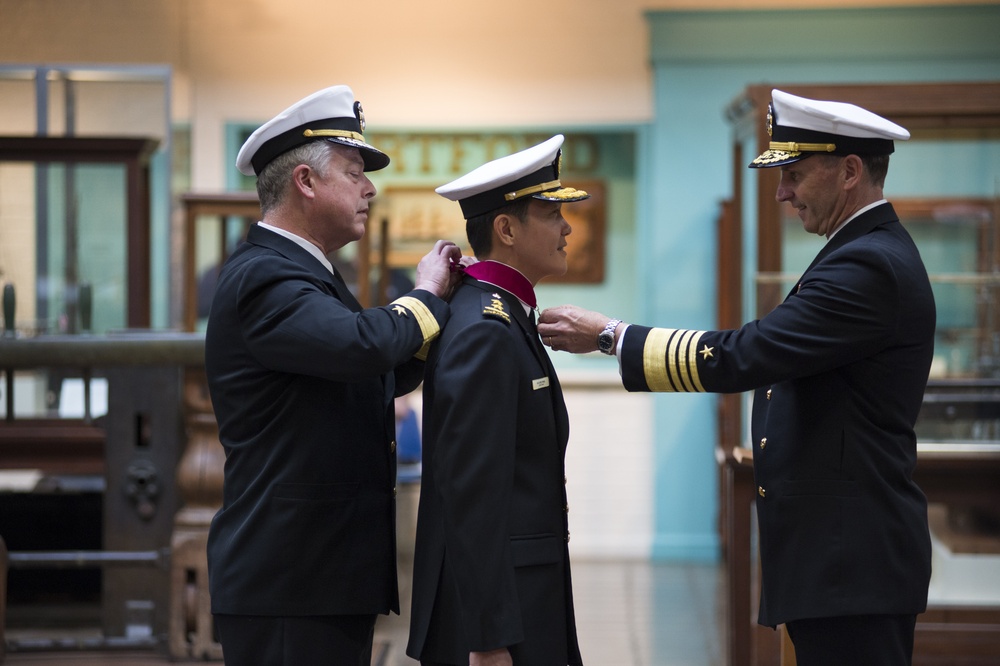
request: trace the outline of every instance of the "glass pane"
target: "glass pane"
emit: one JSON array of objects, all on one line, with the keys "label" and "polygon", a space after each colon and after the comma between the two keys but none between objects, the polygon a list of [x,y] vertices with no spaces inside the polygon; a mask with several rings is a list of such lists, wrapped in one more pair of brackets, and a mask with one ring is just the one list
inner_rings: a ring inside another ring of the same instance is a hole
[{"label": "glass pane", "polygon": [[[80,419],[86,417],[96,419],[108,413],[108,380],[103,377],[84,378],[79,370],[74,368],[52,368],[35,370],[18,370],[11,375],[12,381],[8,383],[6,372],[0,372],[0,419],[7,419],[8,390],[13,401],[13,414],[17,419],[70,418]],[[90,406],[89,414],[86,409],[88,399]]]},{"label": "glass pane", "polygon": [[55,163],[50,165],[0,164],[0,277],[16,289],[16,327],[21,335],[79,332],[87,322],[81,320],[81,295],[92,304],[89,331],[101,333],[126,327],[127,273],[126,172],[124,166],[112,164],[70,164]]},{"label": "glass pane", "polygon": [[[934,363],[931,378],[1000,378],[1000,270],[995,264],[996,250],[993,246],[997,233],[989,201],[970,199],[901,200],[892,202],[918,247],[931,281],[937,308],[937,321]],[[782,230],[782,273],[757,275],[757,297],[761,315],[766,314],[783,299],[827,240],[803,231],[801,221],[787,209],[783,209]]]}]

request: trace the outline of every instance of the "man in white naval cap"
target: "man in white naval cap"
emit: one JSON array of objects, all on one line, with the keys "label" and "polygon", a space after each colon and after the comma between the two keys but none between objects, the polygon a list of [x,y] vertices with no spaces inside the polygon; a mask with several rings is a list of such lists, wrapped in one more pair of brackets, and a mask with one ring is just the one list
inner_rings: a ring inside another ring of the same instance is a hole
[{"label": "man in white naval cap", "polygon": [[243,174],[256,174],[262,217],[221,269],[206,331],[206,371],[221,441],[226,453],[223,503],[209,531],[208,556],[212,607],[227,666],[330,664],[370,665],[375,616],[399,611],[395,554],[395,432],[393,397],[413,390],[422,379],[426,349],[450,316],[446,299],[457,280],[449,267],[461,257],[456,244],[439,241],[416,268],[415,289],[384,307],[362,309],[326,256],[363,236],[374,188],[365,172],[385,167],[390,159],[365,141],[363,110],[348,86],[333,86],[297,102],[255,131],[240,150],[236,165]]},{"label": "man in white naval cap", "polygon": [[564,305],[542,313],[540,332],[553,349],[583,352],[598,349],[618,356],[625,388],[632,391],[733,392],[755,390],[751,427],[757,497],[762,585],[758,622],[767,626],[786,625],[800,666],[859,664],[911,664],[916,614],[925,610],[931,563],[926,498],[911,478],[916,462],[915,426],[933,354],[935,305],[925,268],[916,247],[882,192],[893,142],[910,137],[904,128],[855,105],[807,99],[774,89],[767,119],[771,145],[750,167],[782,169],[776,199],[795,208],[806,231],[827,237],[827,242],[781,305],[765,316],[736,330],[710,331],[629,326],[595,313]]},{"label": "man in white naval cap", "polygon": [[562,214],[562,204],[589,198],[586,192],[561,186],[560,174],[561,134],[542,143],[485,164],[436,191],[459,204],[465,218],[468,240],[479,261],[465,268],[465,277],[451,301],[452,316],[429,353],[424,388],[422,480],[415,549],[410,639],[406,652],[425,666],[580,664],[571,590],[564,456],[568,438],[568,418],[559,381],[535,330],[536,284],[546,277],[567,272],[567,237],[572,230]]}]

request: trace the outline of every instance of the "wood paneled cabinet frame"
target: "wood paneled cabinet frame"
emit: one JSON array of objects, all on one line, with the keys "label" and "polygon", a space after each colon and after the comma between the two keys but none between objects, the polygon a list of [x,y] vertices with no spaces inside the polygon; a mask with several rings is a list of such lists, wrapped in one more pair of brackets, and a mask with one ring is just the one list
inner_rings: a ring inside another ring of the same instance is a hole
[{"label": "wood paneled cabinet frame", "polygon": [[159,143],[157,139],[121,137],[64,137],[0,136],[0,162],[32,162],[40,164],[59,163],[73,164],[104,163],[121,164],[125,169],[126,189],[127,265],[126,270],[127,284],[126,323],[129,328],[148,328],[150,324],[150,160]]},{"label": "wood paneled cabinet frame", "polygon": [[[228,217],[242,217],[246,226],[261,218],[259,201],[256,192],[199,193],[189,192],[181,195],[180,200],[183,210],[184,224],[182,306],[182,331],[196,331],[197,319],[197,291],[196,256],[197,226],[199,218],[206,217],[223,220]],[[218,253],[215,264],[220,267],[228,257],[227,229],[224,222],[219,225]]]}]

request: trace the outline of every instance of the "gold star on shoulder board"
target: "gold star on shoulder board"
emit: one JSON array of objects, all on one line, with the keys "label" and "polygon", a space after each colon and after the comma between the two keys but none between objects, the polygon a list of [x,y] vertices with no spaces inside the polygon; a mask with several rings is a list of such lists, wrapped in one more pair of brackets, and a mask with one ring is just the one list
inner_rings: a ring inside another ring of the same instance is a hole
[{"label": "gold star on shoulder board", "polygon": [[393,308],[392,308],[394,312],[401,316],[408,316],[408,313],[406,309],[400,305],[398,305]]},{"label": "gold star on shoulder board", "polygon": [[713,357],[713,353],[714,347],[710,347],[706,344],[698,353],[702,355],[704,360],[706,360]]}]

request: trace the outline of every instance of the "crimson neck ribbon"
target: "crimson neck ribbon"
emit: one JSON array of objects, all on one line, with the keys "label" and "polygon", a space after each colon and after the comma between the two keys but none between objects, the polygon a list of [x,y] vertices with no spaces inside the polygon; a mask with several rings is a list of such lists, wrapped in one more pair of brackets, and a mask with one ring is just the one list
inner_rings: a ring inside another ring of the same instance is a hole
[{"label": "crimson neck ribbon", "polygon": [[476,279],[504,289],[514,295],[532,309],[537,309],[537,300],[532,283],[521,273],[508,265],[492,260],[485,260],[468,265],[465,269],[465,273]]}]

